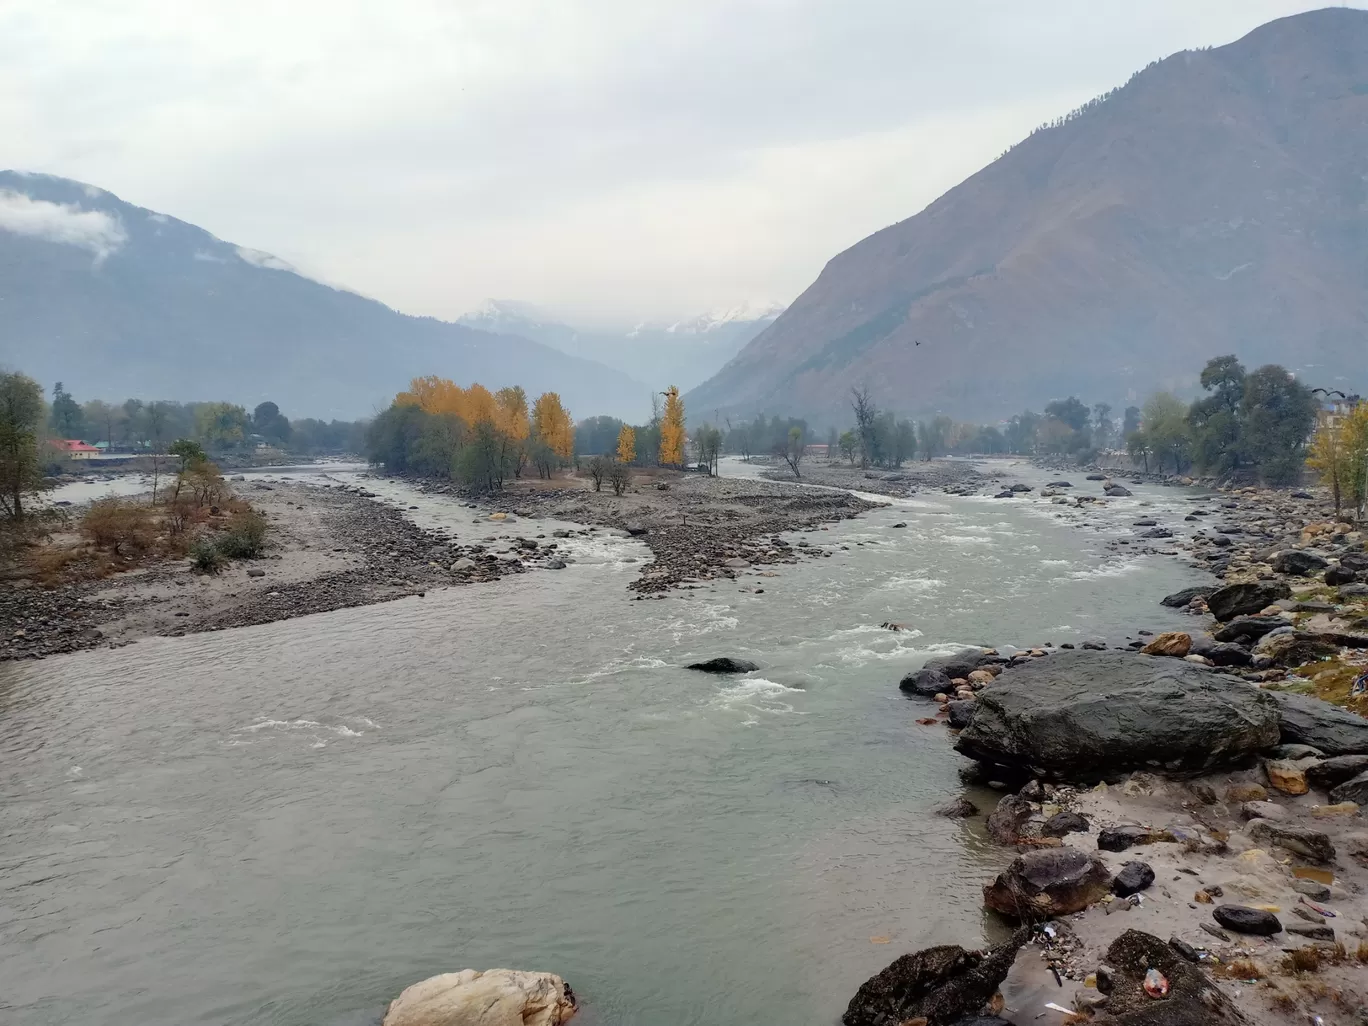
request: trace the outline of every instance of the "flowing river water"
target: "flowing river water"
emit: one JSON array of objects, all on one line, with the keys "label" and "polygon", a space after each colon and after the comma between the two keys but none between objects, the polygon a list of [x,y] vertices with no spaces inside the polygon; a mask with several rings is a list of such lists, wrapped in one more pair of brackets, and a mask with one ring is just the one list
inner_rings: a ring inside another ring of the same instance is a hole
[{"label": "flowing river water", "polygon": [[[1189,501],[1176,490],[1136,487],[1136,497],[1078,518],[1037,497],[1008,501],[927,494],[805,536],[834,555],[654,601],[634,602],[626,587],[649,554],[629,538],[572,539],[570,568],[238,630],[133,644],[0,668],[0,1021],[26,1024],[362,1026],[407,984],[441,971],[502,966],[559,972],[576,988],[586,1026],[738,1026],[763,1022],[831,1025],[860,983],[902,952],[930,943],[983,941],[979,885],[1005,861],[973,824],[936,817],[930,809],[963,790],[945,728],[915,725],[934,708],[901,698],[896,680],[928,656],[964,644],[1059,643],[1188,623],[1156,600],[1199,577],[1178,560],[1108,552],[1140,512],[1178,528]],[[472,511],[395,483],[369,485],[425,526],[471,527]],[[724,654],[754,659],[763,669],[735,679],[681,670],[688,661]],[[898,634],[879,628],[890,619],[913,628]]]}]

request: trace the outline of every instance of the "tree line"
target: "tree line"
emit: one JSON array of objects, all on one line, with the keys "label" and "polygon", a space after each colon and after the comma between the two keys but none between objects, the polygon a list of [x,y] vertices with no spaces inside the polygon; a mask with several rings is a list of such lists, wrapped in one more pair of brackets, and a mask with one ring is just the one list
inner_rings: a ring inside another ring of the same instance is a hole
[{"label": "tree line", "polygon": [[170,440],[192,438],[212,452],[225,453],[261,442],[301,454],[360,452],[366,423],[306,418],[290,421],[273,401],[260,403],[250,412],[240,405],[222,401],[200,402],[146,401],[132,397],[118,404],[95,399],[80,403],[59,381],[54,385],[43,425],[45,438],[83,441],[129,452],[163,452]]}]

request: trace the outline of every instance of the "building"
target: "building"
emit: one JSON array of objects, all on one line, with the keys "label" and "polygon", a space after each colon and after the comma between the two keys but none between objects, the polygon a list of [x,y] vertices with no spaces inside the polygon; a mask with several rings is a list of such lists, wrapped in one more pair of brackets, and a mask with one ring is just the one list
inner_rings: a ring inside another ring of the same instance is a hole
[{"label": "building", "polygon": [[98,458],[102,455],[101,450],[80,440],[60,439],[53,439],[50,444],[62,455],[71,460],[89,460]]},{"label": "building", "polygon": [[1359,395],[1332,394],[1324,396],[1317,411],[1317,428],[1335,429],[1363,400]]}]

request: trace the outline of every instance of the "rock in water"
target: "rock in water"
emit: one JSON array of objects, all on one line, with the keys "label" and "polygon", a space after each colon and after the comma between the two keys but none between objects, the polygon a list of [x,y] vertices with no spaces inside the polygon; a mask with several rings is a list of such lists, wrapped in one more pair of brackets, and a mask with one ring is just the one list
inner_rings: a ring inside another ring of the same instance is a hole
[{"label": "rock in water", "polygon": [[558,1026],[569,1021],[577,1009],[575,997],[565,981],[552,974],[496,969],[485,972],[467,970],[435,976],[407,988],[391,1003],[381,1026]]},{"label": "rock in water", "polygon": [[954,729],[962,729],[968,726],[972,719],[975,703],[971,700],[958,700],[947,703],[948,725]]},{"label": "rock in water", "polygon": [[1183,608],[1189,605],[1194,599],[1199,598],[1205,599],[1215,590],[1215,586],[1200,586],[1186,589],[1167,596],[1161,600],[1161,605],[1172,608]]},{"label": "rock in water", "polygon": [[1147,889],[1152,885],[1155,879],[1155,873],[1150,865],[1142,861],[1128,861],[1112,881],[1112,892],[1120,897],[1126,897]]},{"label": "rock in water", "polygon": [[984,886],[984,901],[987,906],[1005,915],[1025,920],[1035,920],[1071,914],[1082,910],[1107,895],[1113,878],[1104,863],[1095,856],[1073,847],[1038,848],[1017,857],[995,881]]},{"label": "rock in water", "polygon": [[1368,754],[1368,720],[1354,713],[1307,695],[1270,692],[1277,704],[1282,743],[1294,743],[1310,745],[1331,756]]},{"label": "rock in water", "polygon": [[1008,794],[1003,797],[987,819],[986,826],[989,835],[998,843],[1010,845],[1018,841],[1021,829],[1029,820],[1033,812],[1030,802],[1016,794]]},{"label": "rock in water", "polygon": [[954,690],[952,679],[943,672],[932,668],[925,668],[912,672],[903,677],[899,684],[899,689],[905,693],[930,698],[937,694],[952,694]]},{"label": "rock in water", "polygon": [[727,657],[720,657],[687,665],[687,669],[710,673],[721,674],[744,673],[756,671],[760,668],[756,663],[746,660]]},{"label": "rock in water", "polygon": [[965,649],[953,655],[933,658],[925,663],[923,669],[937,671],[952,679],[959,678],[966,678],[975,670],[986,665],[1003,662],[1000,656],[990,654],[985,649]]},{"label": "rock in water", "polygon": [[1121,651],[1096,652],[1066,651],[1011,671],[978,694],[974,718],[954,746],[962,753],[983,762],[1075,780],[1092,780],[1128,771],[1162,768],[1171,773],[1196,773],[1237,761],[1278,742],[1278,710],[1270,695],[1236,679],[1181,661],[1156,660]]},{"label": "rock in water", "polygon": [[[1197,965],[1192,964],[1179,952],[1155,936],[1135,930],[1127,930],[1108,947],[1105,959],[1111,977],[1105,1016],[1107,1023],[1129,1026],[1208,1026],[1244,1024],[1248,1021]],[[1151,970],[1156,970],[1167,980],[1168,995],[1158,1000],[1145,992],[1144,980]]]},{"label": "rock in water", "polygon": [[1141,649],[1142,654],[1182,658],[1188,655],[1193,640],[1189,634],[1182,632],[1166,632],[1159,635],[1152,641]]},{"label": "rock in water", "polygon": [[1292,597],[1290,586],[1284,581],[1261,581],[1227,585],[1210,594],[1207,599],[1208,609],[1215,618],[1224,622],[1236,617],[1256,614],[1275,602]]},{"label": "rock in water", "polygon": [[843,1026],[892,1026],[919,1018],[932,1026],[948,1026],[976,1013],[991,999],[1010,970],[1020,948],[1029,937],[1029,930],[1023,928],[1002,944],[985,952],[968,951],[956,945],[933,947],[902,956],[861,986],[842,1018]]},{"label": "rock in water", "polygon": [[1282,926],[1276,915],[1266,911],[1238,905],[1220,905],[1213,910],[1212,915],[1220,925],[1234,932],[1260,936],[1270,936],[1282,931]]}]

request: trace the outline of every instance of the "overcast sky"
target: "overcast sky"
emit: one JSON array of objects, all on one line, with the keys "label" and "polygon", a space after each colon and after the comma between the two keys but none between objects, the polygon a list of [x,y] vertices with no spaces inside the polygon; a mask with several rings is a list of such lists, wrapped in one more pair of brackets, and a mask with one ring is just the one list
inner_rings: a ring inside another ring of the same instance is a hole
[{"label": "overcast sky", "polygon": [[453,318],[488,297],[525,299],[583,319],[666,318],[758,300],[789,301],[811,283],[828,258],[875,230],[911,215],[1041,123],[1120,83],[1146,63],[1181,49],[1230,42],[1266,20],[1326,5],[1285,0],[375,0],[0,0],[0,163],[80,179],[200,226],[232,242],[276,253],[304,269],[413,313]]}]

